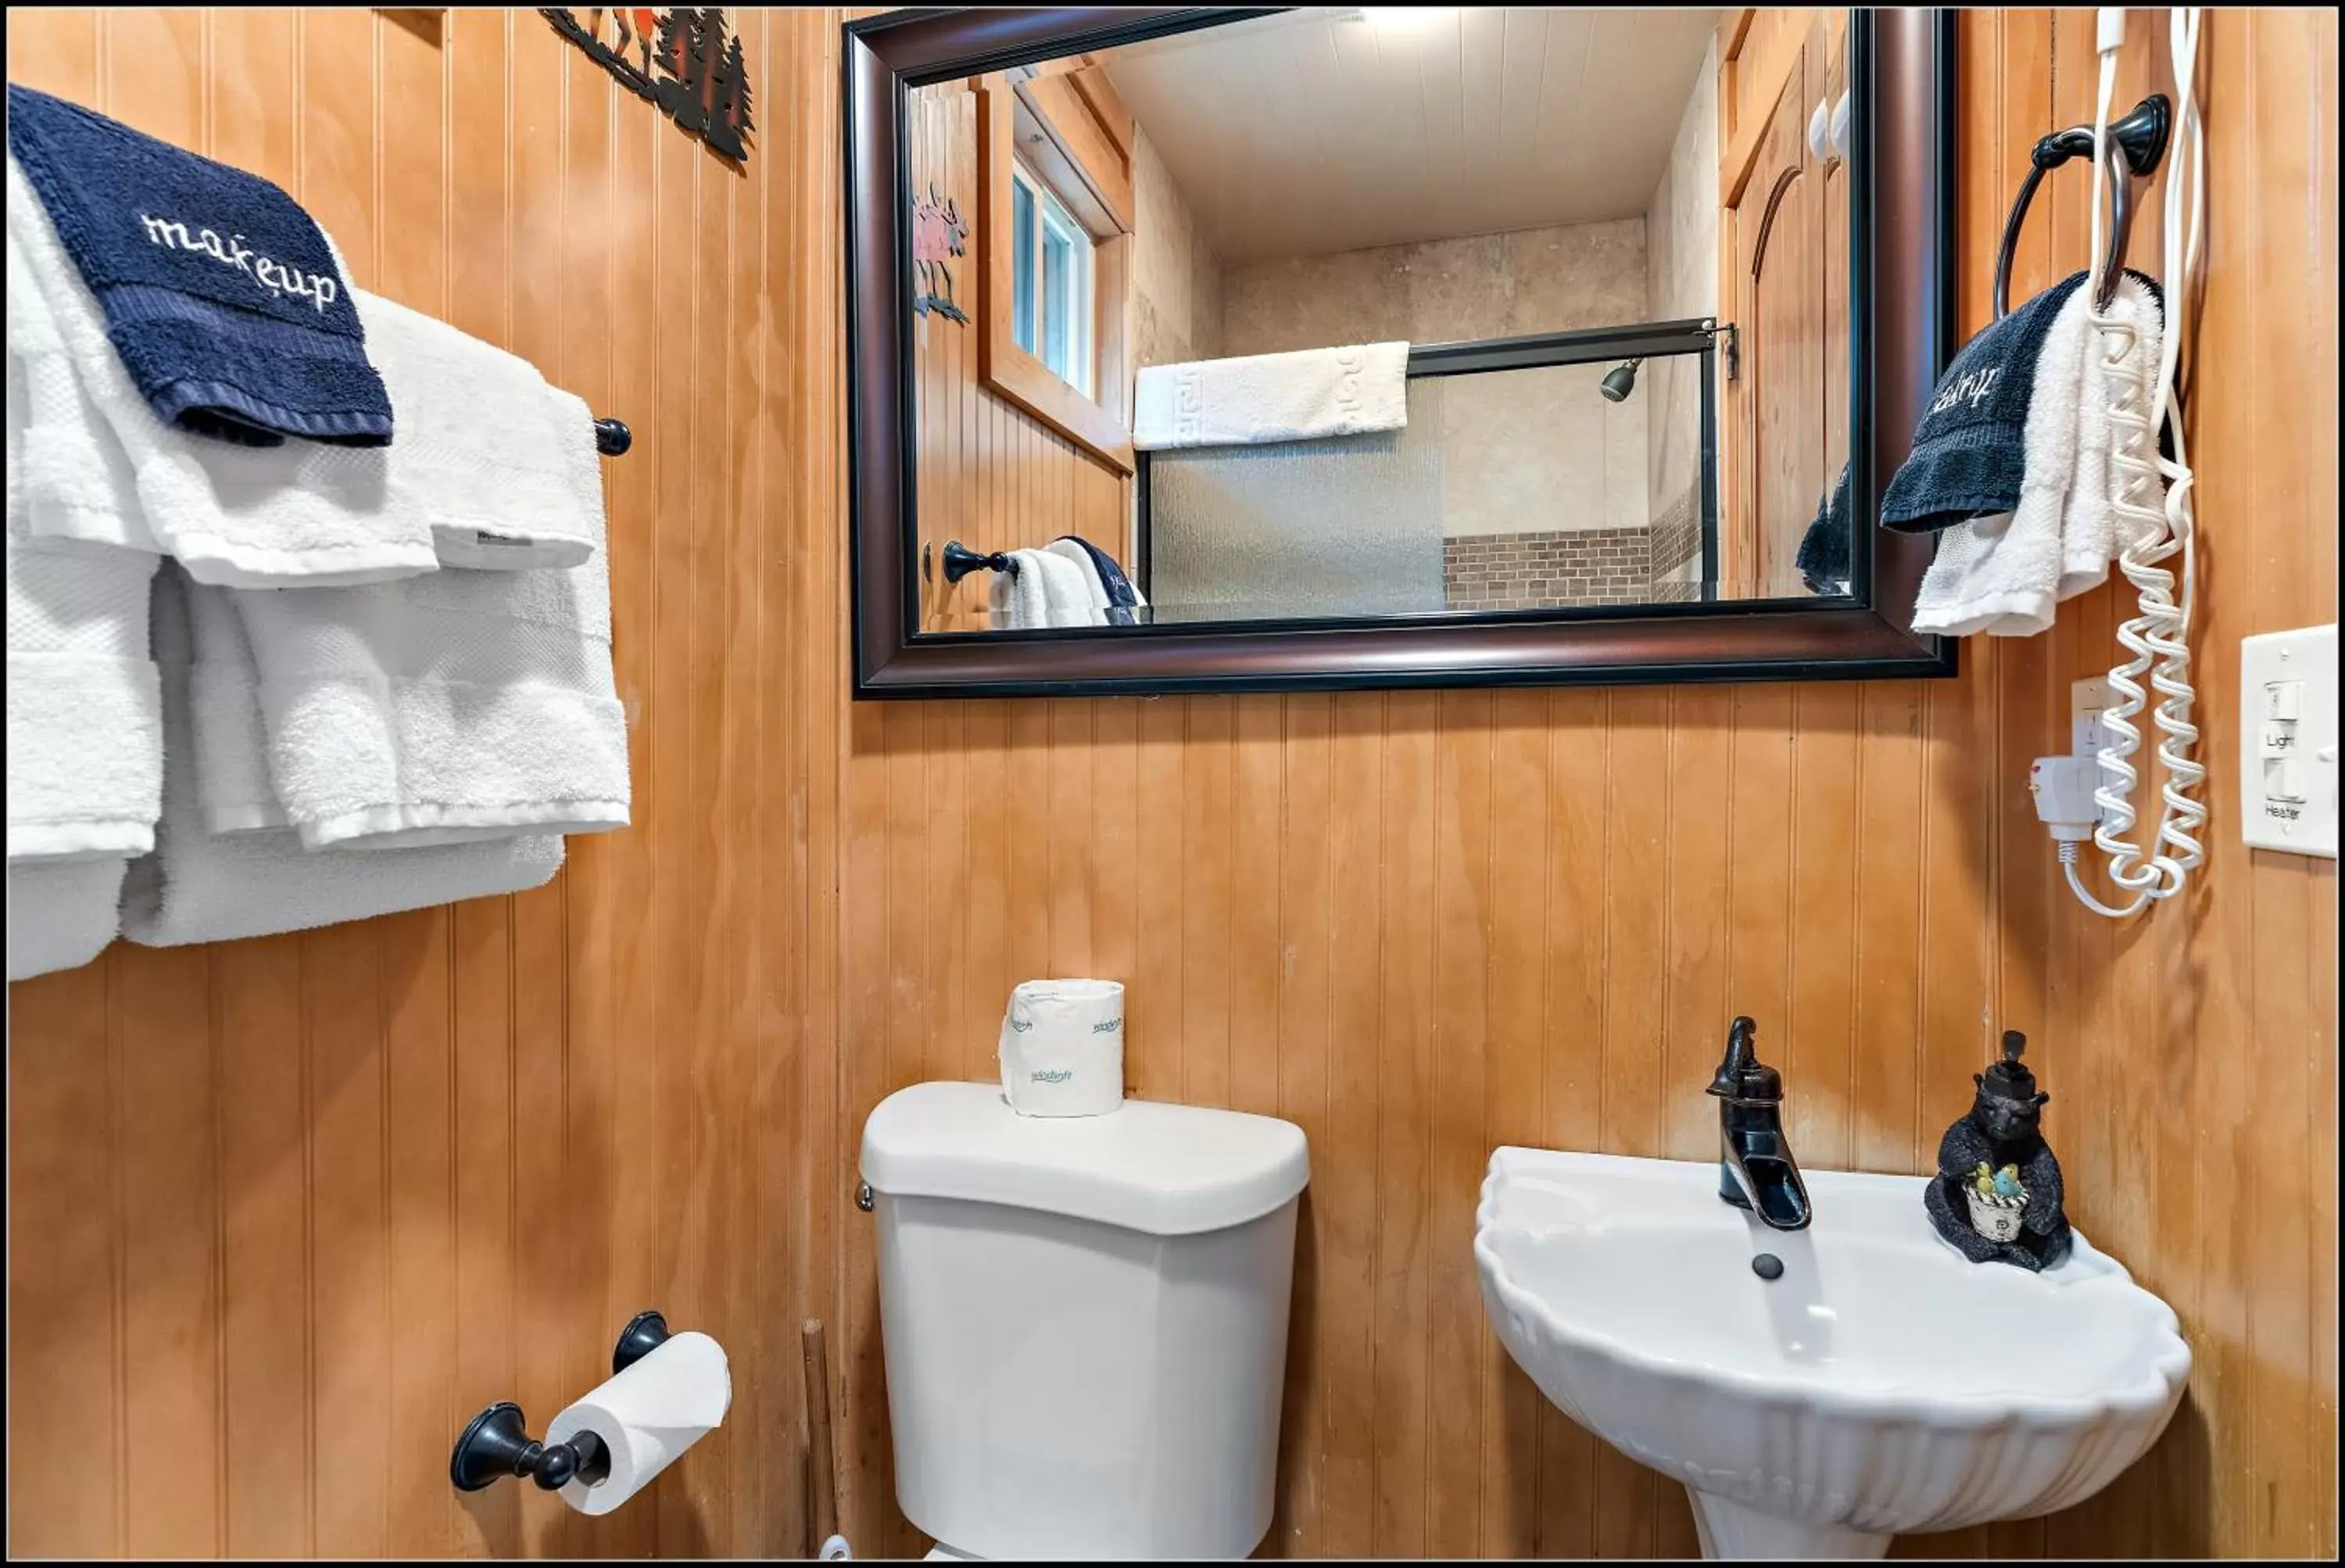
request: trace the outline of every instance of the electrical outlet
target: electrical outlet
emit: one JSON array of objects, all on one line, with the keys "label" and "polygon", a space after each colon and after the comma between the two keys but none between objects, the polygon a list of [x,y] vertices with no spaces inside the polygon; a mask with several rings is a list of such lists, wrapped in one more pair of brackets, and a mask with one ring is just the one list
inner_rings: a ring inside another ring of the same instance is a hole
[{"label": "electrical outlet", "polygon": [[2100,721],[2101,714],[2115,704],[2114,694],[2105,676],[2076,680],[2072,685],[2072,756],[2096,757],[2105,743],[2106,738]]}]

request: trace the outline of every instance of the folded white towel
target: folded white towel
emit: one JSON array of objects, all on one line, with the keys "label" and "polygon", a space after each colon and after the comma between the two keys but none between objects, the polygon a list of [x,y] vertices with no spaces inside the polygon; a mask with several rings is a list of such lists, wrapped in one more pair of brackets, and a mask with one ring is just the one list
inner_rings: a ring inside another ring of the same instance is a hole
[{"label": "folded white towel", "polygon": [[1096,565],[1089,552],[1072,541],[1061,539],[1045,547],[1047,552],[1072,564],[1081,577],[1090,613],[1086,617],[1086,624],[1106,624],[1106,612],[1112,602],[1101,577]]},{"label": "folded white towel", "polygon": [[154,553],[161,549],[143,520],[128,457],[96,409],[76,372],[12,224],[6,237],[6,336],[12,357],[21,364],[25,401],[23,453],[11,458],[11,484],[22,480],[29,535],[83,540]]},{"label": "folded white towel", "polygon": [[2019,502],[2014,511],[1970,519],[1941,533],[1935,555],[1917,593],[1914,629],[1947,635],[2031,636],[2051,625],[2062,568],[2062,521],[2076,474],[2089,287],[2074,289],[2055,317],[2037,360],[2024,435],[2025,467]]},{"label": "folded white towel", "polygon": [[34,433],[29,425],[27,381],[22,359],[11,351],[7,364],[5,588],[7,860],[12,863],[46,860],[118,860],[151,848],[160,794],[162,756],[158,687],[146,636],[147,585],[157,558],[147,553],[76,540],[31,537],[25,471]]},{"label": "folded white towel", "polygon": [[303,849],[299,834],[288,830],[217,835],[205,831],[194,779],[189,668],[193,652],[180,575],[170,572],[156,582],[153,630],[165,690],[166,788],[157,852],[133,863],[122,892],[122,934],[147,946],[168,946],[294,931],[542,886],[557,873],[564,852],[561,838],[534,836],[365,853]]},{"label": "folded white towel", "polygon": [[566,456],[578,433],[558,429],[558,421],[583,415],[592,442],[592,417],[575,399],[561,402],[533,365],[437,320],[360,288],[351,294],[366,332],[369,356],[381,375],[392,403],[397,436],[391,450],[391,493],[428,515],[440,565],[492,570],[574,566],[587,560],[602,536],[599,490],[591,514],[580,504]]},{"label": "folded white towel", "polygon": [[998,630],[1036,628],[1049,626],[1049,606],[1041,573],[1027,569],[1021,563],[1017,571],[997,570],[990,574],[988,595],[991,626]]},{"label": "folded white towel", "polygon": [[1406,390],[1408,345],[1405,341],[1144,367],[1136,377],[1133,444],[1142,450],[1280,443],[1404,428],[1407,419]]},{"label": "folded white towel", "polygon": [[554,392],[575,516],[591,518],[594,548],[584,565],[568,570],[442,571],[394,583],[330,590],[299,588],[234,596],[256,662],[272,792],[307,845],[416,845],[532,832],[597,832],[626,825],[631,806],[625,727],[613,674],[607,555],[601,546],[602,490],[590,413],[575,397]]},{"label": "folded white towel", "polygon": [[[100,308],[63,249],[46,210],[12,156],[7,164],[6,224],[86,395],[127,453],[148,531],[198,581],[249,587],[372,583],[432,571],[439,565],[431,520],[423,507],[394,492],[392,453],[401,447],[359,448],[294,440],[272,448],[244,447],[162,425],[132,382],[108,341]],[[75,513],[36,504],[36,528],[73,527]]]},{"label": "folded white towel", "polygon": [[6,980],[13,982],[56,971],[79,967],[96,957],[116,935],[126,863],[119,858],[50,863],[10,864],[6,871]]},{"label": "folded white towel", "polygon": [[2038,359],[2024,437],[2025,470],[2019,504],[2014,511],[1973,519],[1942,532],[1935,556],[1918,591],[1914,620],[1915,630],[1952,635],[2034,636],[2052,626],[2056,604],[2099,585],[2124,541],[2117,539],[2110,458],[2114,432],[2106,409],[2130,387],[2134,402],[2146,409],[2159,352],[2161,316],[2157,301],[2141,280],[2127,274],[2113,296],[2110,314],[2134,330],[2107,339],[2089,321],[2089,285],[2072,291],[2053,321]]},{"label": "folded white towel", "polygon": [[1104,613],[1094,610],[1083,574],[1069,560],[1046,549],[1021,549],[1011,553],[1020,565],[1022,575],[1033,575],[1039,582],[1045,600],[1044,626],[1058,627],[1103,624]]},{"label": "folded white towel", "polygon": [[193,648],[188,680],[193,717],[193,760],[198,799],[205,830],[217,834],[290,828],[292,821],[277,797],[269,772],[267,734],[261,712],[258,668],[237,603],[241,591],[186,581],[182,576]]}]

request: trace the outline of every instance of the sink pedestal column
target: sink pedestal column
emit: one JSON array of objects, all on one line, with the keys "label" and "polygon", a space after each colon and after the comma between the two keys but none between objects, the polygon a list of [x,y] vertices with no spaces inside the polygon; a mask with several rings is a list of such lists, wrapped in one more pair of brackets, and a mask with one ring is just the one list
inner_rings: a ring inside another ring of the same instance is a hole
[{"label": "sink pedestal column", "polygon": [[1807,1524],[1786,1520],[1689,1487],[1700,1547],[1705,1559],[1876,1559],[1884,1556],[1893,1537],[1832,1524]]}]

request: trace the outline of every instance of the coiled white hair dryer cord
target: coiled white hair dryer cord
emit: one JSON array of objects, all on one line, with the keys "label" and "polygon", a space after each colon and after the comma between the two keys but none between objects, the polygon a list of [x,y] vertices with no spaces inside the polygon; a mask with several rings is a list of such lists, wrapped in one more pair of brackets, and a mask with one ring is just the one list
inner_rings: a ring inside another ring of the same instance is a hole
[{"label": "coiled white hair dryer cord", "polygon": [[[2200,252],[2204,209],[2204,149],[2195,82],[2202,10],[2191,6],[2170,12],[2170,50],[2178,99],[2163,207],[2162,240],[2169,270],[2160,354],[2149,408],[2142,408],[2140,377],[2119,369],[2137,341],[2131,324],[2095,310],[2088,316],[2101,337],[2103,383],[2112,399],[2107,412],[2118,446],[2112,455],[2113,509],[2121,542],[2118,567],[2138,595],[2139,614],[2121,625],[2117,636],[2133,657],[2108,672],[2117,701],[2099,719],[2109,738],[2097,755],[2103,780],[2094,793],[2101,815],[2092,840],[2108,857],[2110,879],[2135,897],[2112,908],[2086,889],[2076,871],[2075,842],[2062,842],[2059,853],[2070,888],[2089,910],[2110,918],[2127,918],[2182,890],[2188,872],[2203,861],[2204,848],[2195,835],[2206,821],[2207,807],[2190,794],[2204,780],[2205,768],[2191,753],[2199,735],[2189,716],[2195,699],[2187,636],[2195,597],[2195,518],[2182,422],[2173,414],[2173,392]],[[2129,796],[2140,775],[2129,759],[2141,740],[2133,720],[2146,703],[2139,677],[2147,672],[2160,699],[2153,714],[2164,778],[2156,838],[2147,851],[2127,837],[2137,819]],[[2096,260],[2103,255],[2104,203],[2110,160],[2118,156],[2106,137],[2124,18],[2122,10],[2102,13],[2091,246]],[[2161,476],[2166,484],[2163,509],[2143,504]],[[2159,429],[2169,428],[2174,457],[2167,459],[2157,449]],[[2178,599],[2176,575],[2161,563],[2181,555]]]}]

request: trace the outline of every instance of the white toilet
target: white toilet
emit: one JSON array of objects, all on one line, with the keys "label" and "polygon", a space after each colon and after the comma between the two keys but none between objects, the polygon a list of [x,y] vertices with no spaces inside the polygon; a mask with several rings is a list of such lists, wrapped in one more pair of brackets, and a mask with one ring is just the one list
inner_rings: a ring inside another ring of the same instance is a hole
[{"label": "white toilet", "polygon": [[1137,1100],[1096,1117],[1019,1117],[993,1084],[934,1082],[901,1089],[875,1108],[865,1125],[860,1170],[874,1196],[885,1361],[899,1506],[943,1558],[1245,1558],[1266,1533],[1272,1515],[1297,1202],[1309,1176],[1305,1136],[1293,1124],[1258,1115]]}]

